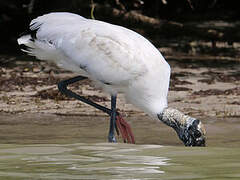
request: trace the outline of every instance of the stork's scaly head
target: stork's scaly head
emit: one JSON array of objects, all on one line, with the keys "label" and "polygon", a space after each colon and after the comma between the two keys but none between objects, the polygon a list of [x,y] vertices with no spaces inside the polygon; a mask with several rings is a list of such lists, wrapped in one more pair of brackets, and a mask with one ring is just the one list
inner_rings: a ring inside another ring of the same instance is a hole
[{"label": "stork's scaly head", "polygon": [[176,131],[179,137],[183,142],[185,145],[186,146],[205,146],[205,130],[202,123],[198,119],[194,119],[191,124],[190,124],[184,128],[183,128],[178,131]]},{"label": "stork's scaly head", "polygon": [[183,142],[186,146],[205,146],[206,136],[206,132],[204,127],[201,121],[197,119],[191,117],[187,115],[185,115],[179,111],[175,109],[169,108],[165,108],[162,113],[159,113],[158,116],[159,120],[160,120],[166,124],[174,129],[177,133],[179,137]]}]

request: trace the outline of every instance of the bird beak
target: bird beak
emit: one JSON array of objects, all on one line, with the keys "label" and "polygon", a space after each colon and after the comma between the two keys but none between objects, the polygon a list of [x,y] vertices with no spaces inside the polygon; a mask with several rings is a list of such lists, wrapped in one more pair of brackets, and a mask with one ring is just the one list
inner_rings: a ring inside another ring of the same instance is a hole
[{"label": "bird beak", "polygon": [[179,137],[183,142],[185,145],[186,146],[206,146],[205,141],[206,143],[206,132],[204,127],[200,120],[196,119],[193,122],[186,127],[181,128],[177,130],[178,129],[175,129]]}]

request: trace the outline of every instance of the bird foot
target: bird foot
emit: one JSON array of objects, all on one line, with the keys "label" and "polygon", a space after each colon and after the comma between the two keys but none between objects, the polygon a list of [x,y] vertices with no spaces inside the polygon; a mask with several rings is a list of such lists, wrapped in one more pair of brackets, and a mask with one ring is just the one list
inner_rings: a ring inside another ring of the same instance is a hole
[{"label": "bird foot", "polygon": [[112,143],[116,143],[117,141],[115,137],[116,136],[109,136],[108,139],[109,142]]},{"label": "bird foot", "polygon": [[[135,141],[134,136],[131,129],[130,125],[124,120],[120,114],[118,114],[116,118],[116,125],[119,130],[124,141],[124,143],[136,144],[135,143]],[[117,132],[119,136],[119,132],[117,130]]]}]

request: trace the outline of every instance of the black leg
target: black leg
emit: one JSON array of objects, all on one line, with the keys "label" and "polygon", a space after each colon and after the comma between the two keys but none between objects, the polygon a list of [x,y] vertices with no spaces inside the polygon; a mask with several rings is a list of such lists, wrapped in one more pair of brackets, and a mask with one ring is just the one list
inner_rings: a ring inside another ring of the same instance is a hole
[{"label": "black leg", "polygon": [[110,123],[109,137],[108,135],[109,142],[116,142],[116,140],[114,134],[114,126],[115,128],[118,134],[119,134],[118,127],[117,129],[116,122],[116,117],[118,114],[118,112],[116,110],[116,96],[112,96],[111,99],[111,109],[109,109],[103,106],[93,102],[84,97],[77,94],[67,88],[68,85],[76,82],[79,81],[86,79],[87,78],[82,76],[78,76],[67,80],[62,81],[58,83],[58,88],[60,92],[68,96],[76,99],[81,101],[98,109],[106,113],[110,116],[111,116]]},{"label": "black leg", "polygon": [[115,139],[114,131],[116,124],[116,116],[117,112],[116,111],[116,103],[117,97],[116,95],[112,95],[111,98],[111,112],[110,125],[108,138],[109,142],[116,142],[116,137]]},{"label": "black leg", "polygon": [[93,102],[82,96],[80,96],[77,94],[68,89],[67,88],[68,85],[76,82],[79,81],[86,79],[87,78],[82,76],[78,76],[67,80],[62,81],[58,83],[58,88],[60,92],[70,97],[72,97],[81,101],[98,109],[106,113],[110,116],[112,116],[112,110],[109,109],[105,107]]}]

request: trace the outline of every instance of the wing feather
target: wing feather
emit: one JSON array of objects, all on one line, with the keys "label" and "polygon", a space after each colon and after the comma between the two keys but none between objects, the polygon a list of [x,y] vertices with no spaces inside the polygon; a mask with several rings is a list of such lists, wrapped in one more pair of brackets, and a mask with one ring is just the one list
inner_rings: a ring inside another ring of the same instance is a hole
[{"label": "wing feather", "polygon": [[[150,42],[140,35],[126,28],[96,20],[86,19],[78,15],[69,13],[51,13],[39,17],[33,20],[30,25],[30,29],[36,33],[30,38],[34,38],[34,41],[29,40],[30,54],[35,56],[40,59],[51,60],[63,68],[77,72],[83,72],[94,80],[98,80],[109,84],[124,85],[146,73],[150,68],[146,66],[154,66],[159,59],[160,53]],[[156,62],[154,61],[154,57],[156,57]],[[151,61],[146,61],[151,58]]]}]

